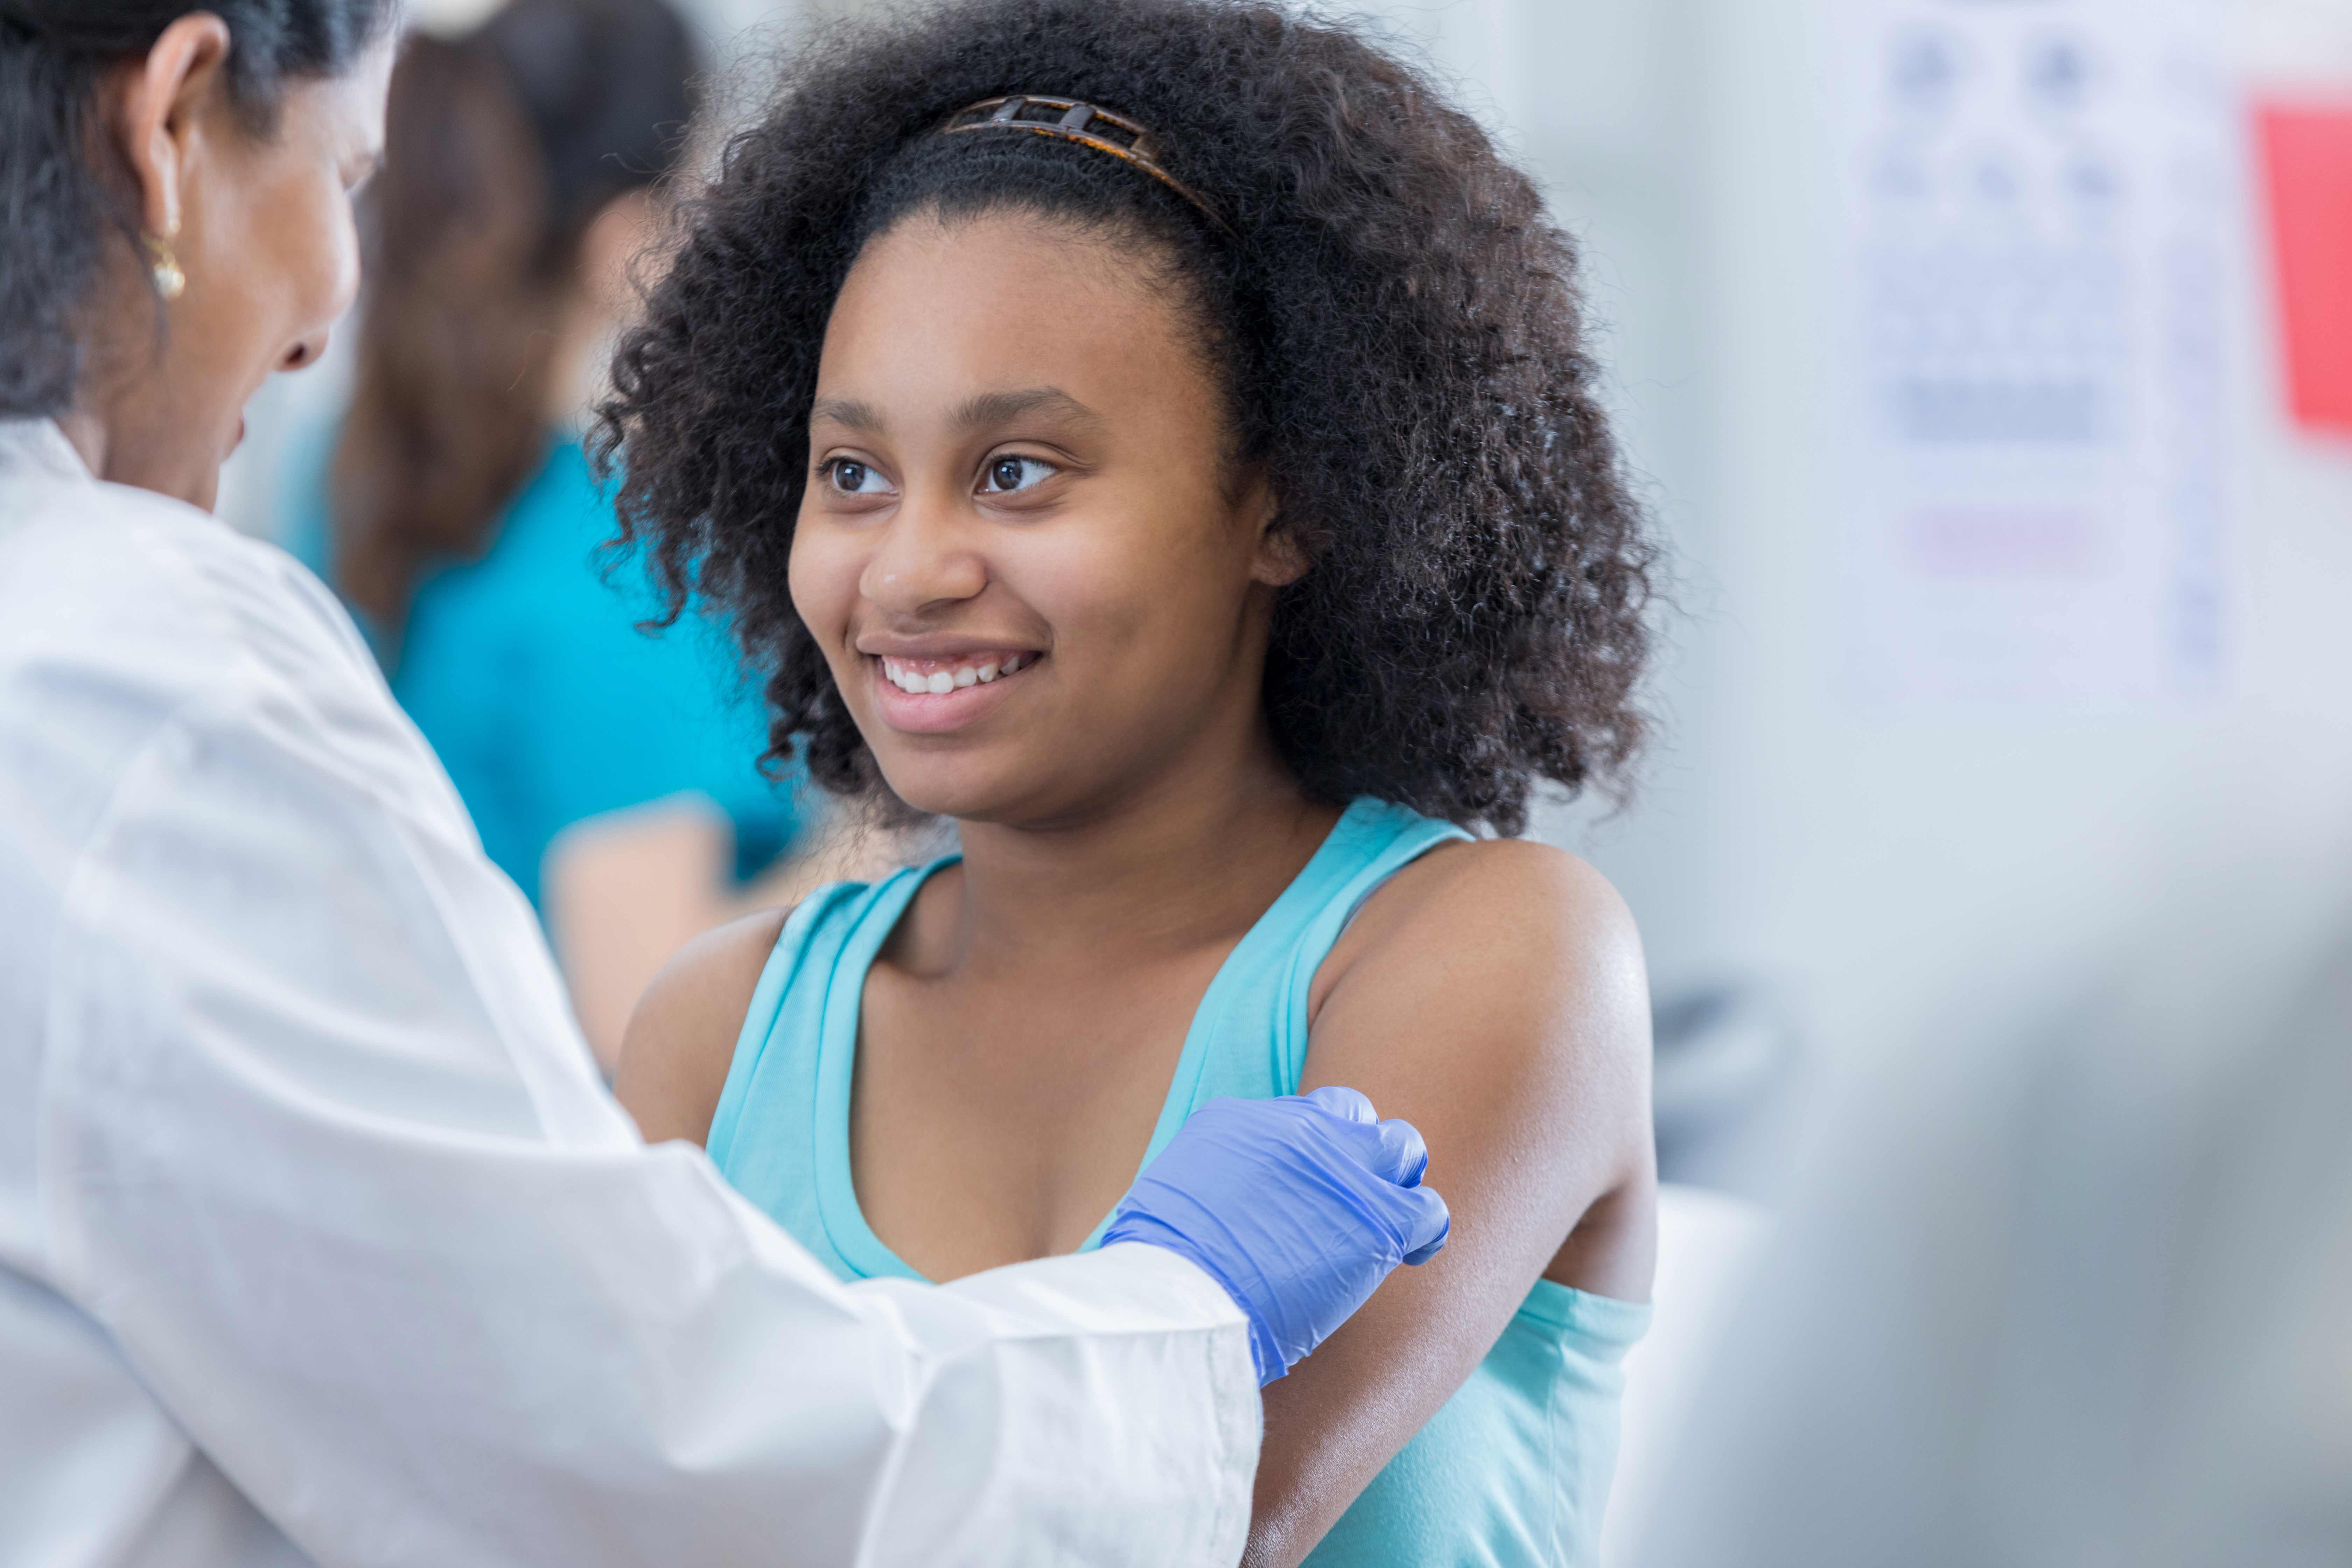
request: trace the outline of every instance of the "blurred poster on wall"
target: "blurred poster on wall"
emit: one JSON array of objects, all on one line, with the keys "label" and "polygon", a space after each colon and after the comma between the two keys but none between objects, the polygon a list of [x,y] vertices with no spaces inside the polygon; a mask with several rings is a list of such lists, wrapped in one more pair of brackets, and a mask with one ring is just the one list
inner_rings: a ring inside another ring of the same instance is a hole
[{"label": "blurred poster on wall", "polygon": [[1840,0],[1837,61],[1851,287],[1843,291],[1853,444],[1848,465],[1853,682],[1874,704],[1949,700],[2056,704],[2170,702],[2211,692],[2225,671],[2223,310],[2241,259],[2236,110],[2222,66],[2222,0]]},{"label": "blurred poster on wall", "polygon": [[2352,436],[2352,105],[2282,101],[2262,104],[2255,118],[2267,190],[2271,244],[2290,408],[2297,423],[2310,430],[2336,437]]}]

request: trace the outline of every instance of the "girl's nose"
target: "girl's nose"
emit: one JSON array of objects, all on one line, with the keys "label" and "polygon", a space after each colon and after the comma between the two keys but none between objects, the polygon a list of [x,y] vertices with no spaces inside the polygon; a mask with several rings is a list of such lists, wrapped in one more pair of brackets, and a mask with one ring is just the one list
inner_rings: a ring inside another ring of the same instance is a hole
[{"label": "girl's nose", "polygon": [[885,526],[862,572],[859,585],[862,597],[893,616],[915,616],[933,605],[976,598],[989,579],[984,562],[965,534],[953,507],[928,503],[910,494]]}]

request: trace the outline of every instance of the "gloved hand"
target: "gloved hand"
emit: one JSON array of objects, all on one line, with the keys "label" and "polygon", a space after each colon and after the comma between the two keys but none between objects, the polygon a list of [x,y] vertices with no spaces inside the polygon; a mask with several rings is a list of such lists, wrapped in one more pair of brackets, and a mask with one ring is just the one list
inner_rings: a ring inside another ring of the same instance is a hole
[{"label": "gloved hand", "polygon": [[1135,1240],[1166,1247],[1199,1266],[1223,1284],[1248,1318],[1261,1386],[1280,1377],[1351,1315],[1399,1263],[1420,1264],[1443,1247],[1451,1225],[1446,1206],[1435,1191],[1420,1185],[1428,1157],[1422,1136],[1404,1120],[1377,1121],[1370,1100],[1354,1089],[1326,1086],[1307,1095],[1255,1100],[1220,1098],[1202,1106],[1139,1175],[1103,1236],[1103,1245]]}]

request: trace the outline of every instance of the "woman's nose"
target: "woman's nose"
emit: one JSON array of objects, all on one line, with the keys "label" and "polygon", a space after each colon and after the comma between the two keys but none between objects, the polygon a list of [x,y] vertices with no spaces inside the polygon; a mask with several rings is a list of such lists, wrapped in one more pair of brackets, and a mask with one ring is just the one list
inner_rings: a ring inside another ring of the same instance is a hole
[{"label": "woman's nose", "polygon": [[928,504],[910,495],[883,529],[860,576],[860,595],[887,614],[912,616],[932,605],[971,599],[981,594],[989,578],[985,563],[964,531],[956,509],[950,505]]}]

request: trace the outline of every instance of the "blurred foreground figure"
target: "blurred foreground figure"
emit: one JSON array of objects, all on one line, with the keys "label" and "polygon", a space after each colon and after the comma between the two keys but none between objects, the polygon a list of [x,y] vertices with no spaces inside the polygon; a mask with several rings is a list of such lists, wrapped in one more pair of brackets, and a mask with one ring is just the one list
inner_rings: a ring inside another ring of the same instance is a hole
[{"label": "blurred foreground figure", "polygon": [[2280,1567],[2352,1563],[2352,930],[2301,955],[2263,948],[2242,932],[2278,930],[2276,918],[2201,921],[2198,935],[2151,951],[2068,1028],[2000,1049],[1951,1049],[1898,1090],[1864,1097],[1864,1131],[1817,1180],[1719,1361],[1639,1560],[1645,1568],[1846,1568],[1986,1564]]}]

